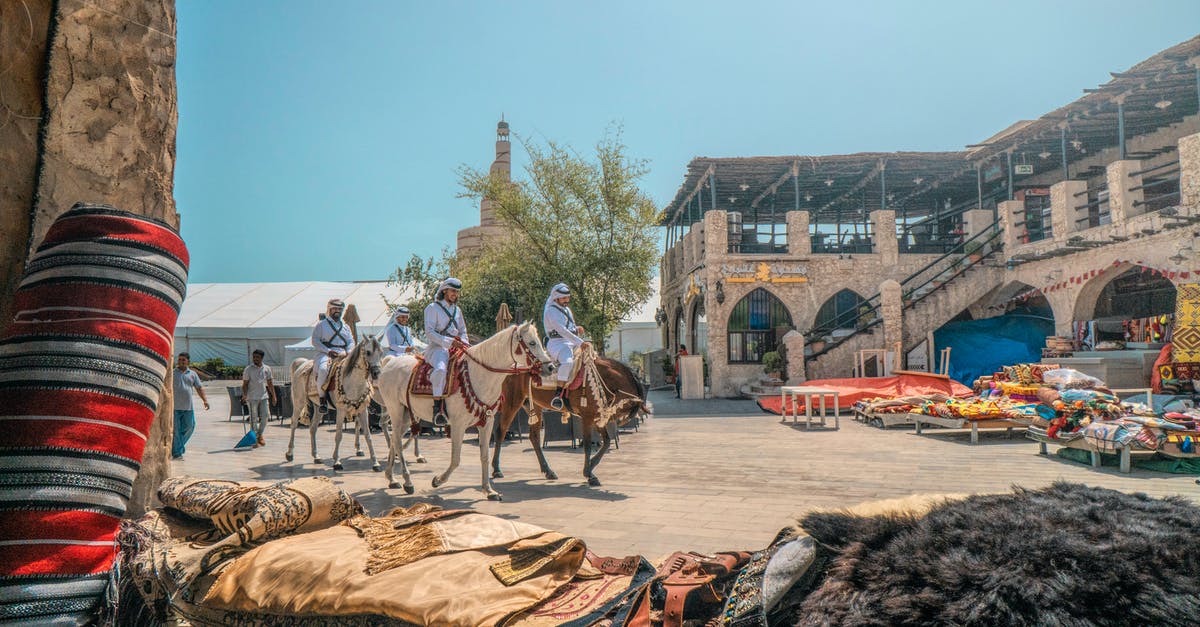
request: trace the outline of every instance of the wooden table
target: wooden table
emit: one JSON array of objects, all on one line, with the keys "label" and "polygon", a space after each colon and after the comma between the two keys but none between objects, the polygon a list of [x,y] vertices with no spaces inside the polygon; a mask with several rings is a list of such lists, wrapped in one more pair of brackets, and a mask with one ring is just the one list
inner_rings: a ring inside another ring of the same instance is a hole
[{"label": "wooden table", "polygon": [[955,429],[966,428],[969,424],[970,432],[970,444],[979,444],[979,429],[1005,429],[1011,437],[1012,429],[1017,428],[1025,429],[1028,425],[1009,419],[1002,418],[998,419],[970,420],[958,418],[946,418],[938,416],[932,416],[914,413],[909,415],[914,422],[916,434],[923,434],[922,425],[933,425]]},{"label": "wooden table", "polygon": [[[1101,453],[1093,446],[1087,442],[1085,437],[1080,437],[1065,441],[1060,439],[1050,438],[1027,430],[1026,437],[1039,443],[1039,454],[1048,455],[1047,445],[1055,445],[1061,448],[1069,448],[1086,451],[1091,455],[1091,463],[1094,468],[1101,468]],[[1142,450],[1134,450],[1130,445],[1124,445],[1119,451],[1119,468],[1121,473],[1131,473],[1131,462],[1132,458],[1143,459],[1154,458],[1156,451]]]},{"label": "wooden table", "polygon": [[[819,419],[822,427],[826,427],[826,396],[833,396],[833,417],[835,421],[835,429],[840,429],[840,393],[836,390],[811,386],[784,386],[780,388],[782,422],[786,422],[787,418],[790,412],[793,425],[797,424],[799,416],[795,406],[797,397],[803,397],[805,405],[806,428],[811,428],[813,416],[812,408],[814,396],[819,399],[820,411]],[[789,397],[793,401],[789,412],[786,401]]]}]

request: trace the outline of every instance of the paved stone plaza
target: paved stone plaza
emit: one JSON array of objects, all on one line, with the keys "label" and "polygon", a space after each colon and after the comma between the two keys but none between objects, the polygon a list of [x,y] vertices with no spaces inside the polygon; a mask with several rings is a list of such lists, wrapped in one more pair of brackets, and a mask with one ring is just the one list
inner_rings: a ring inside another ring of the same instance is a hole
[{"label": "paved stone plaza", "polygon": [[[284,462],[288,431],[275,420],[267,430],[265,449],[232,450],[245,429],[240,422],[228,422],[228,398],[219,381],[205,387],[213,408],[197,414],[197,428],[183,460],[172,462],[172,474],[244,480],[281,479],[314,475],[331,476],[373,513],[425,499],[449,508],[472,507],[482,512],[518,519],[580,537],[600,554],[660,556],[675,550],[755,549],[765,546],[793,514],[814,507],[845,506],[868,500],[926,492],[952,493],[1005,491],[1014,485],[1039,487],[1060,479],[1160,496],[1181,494],[1197,501],[1200,490],[1193,477],[1134,470],[1130,475],[1037,455],[1037,444],[1022,437],[1006,438],[1002,432],[985,434],[978,445],[969,445],[966,431],[919,436],[905,429],[882,431],[843,417],[840,431],[794,428],[746,401],[676,401],[666,393],[651,394],[660,411],[636,432],[622,433],[619,450],[611,450],[596,471],[604,486],[590,489],[582,479],[582,454],[560,439],[550,444],[546,457],[561,479],[549,482],[541,477],[528,439],[507,442],[502,459],[506,477],[495,482],[505,501],[487,502],[479,489],[478,449],[473,438],[464,445],[463,461],[446,486],[433,490],[430,479],[449,462],[449,440],[425,436],[420,445],[430,464],[411,464],[417,494],[406,497],[400,489],[387,489],[384,474],[371,472],[369,458],[354,456],[352,431],[346,430],[343,443],[346,471],[336,473],[329,467],[334,437],[332,424],[320,427],[317,443],[325,465],[314,465],[308,454],[307,431],[297,430],[296,462]],[[373,438],[381,460],[387,445],[378,434]]]}]

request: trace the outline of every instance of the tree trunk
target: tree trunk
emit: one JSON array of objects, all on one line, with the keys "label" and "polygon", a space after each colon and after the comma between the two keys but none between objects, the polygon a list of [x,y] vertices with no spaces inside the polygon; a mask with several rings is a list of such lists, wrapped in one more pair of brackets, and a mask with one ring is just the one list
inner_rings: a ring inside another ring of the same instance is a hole
[{"label": "tree trunk", "polygon": [[[172,194],[177,115],[175,73],[175,12],[173,0],[62,0],[5,0],[0,3],[0,59],[13,66],[0,79],[4,87],[0,117],[10,117],[8,125],[0,118],[0,165],[0,197],[0,277],[3,281],[0,312],[6,322],[11,319],[12,295],[29,253],[36,248],[55,219],[78,201],[98,202],[179,225]],[[173,411],[170,386],[165,385],[127,513],[135,517],[151,506],[155,488],[167,474]]]}]

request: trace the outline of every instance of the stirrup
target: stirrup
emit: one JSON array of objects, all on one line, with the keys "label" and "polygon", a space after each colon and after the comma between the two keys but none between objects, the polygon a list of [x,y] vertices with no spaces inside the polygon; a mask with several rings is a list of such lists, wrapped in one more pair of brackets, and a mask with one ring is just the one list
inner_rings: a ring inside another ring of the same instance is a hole
[{"label": "stirrup", "polygon": [[551,399],[550,404],[551,408],[556,411],[561,411],[564,406],[564,401],[563,396],[557,394]]},{"label": "stirrup", "polygon": [[434,410],[433,423],[435,427],[446,427],[449,423],[445,408],[445,404],[444,399],[433,402],[435,405]]}]

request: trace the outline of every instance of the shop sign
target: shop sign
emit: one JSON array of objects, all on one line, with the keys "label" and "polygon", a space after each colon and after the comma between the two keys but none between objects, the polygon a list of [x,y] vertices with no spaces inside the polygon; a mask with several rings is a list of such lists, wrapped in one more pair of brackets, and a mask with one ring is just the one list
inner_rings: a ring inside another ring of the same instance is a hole
[{"label": "shop sign", "polygon": [[807,270],[805,264],[776,262],[776,263],[761,262],[755,263],[745,262],[724,264],[720,266],[721,273],[729,283],[752,283],[756,282],[773,283],[803,283],[808,281]]},{"label": "shop sign", "polygon": [[1018,175],[1029,175],[1033,174],[1033,166],[1030,164],[1019,164],[1014,166],[1014,173]]}]

